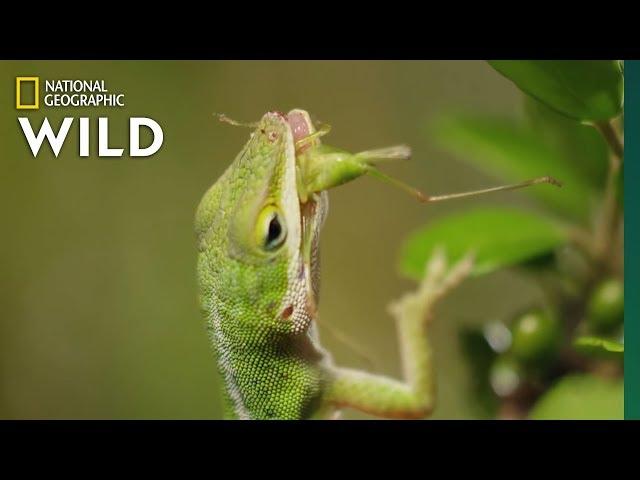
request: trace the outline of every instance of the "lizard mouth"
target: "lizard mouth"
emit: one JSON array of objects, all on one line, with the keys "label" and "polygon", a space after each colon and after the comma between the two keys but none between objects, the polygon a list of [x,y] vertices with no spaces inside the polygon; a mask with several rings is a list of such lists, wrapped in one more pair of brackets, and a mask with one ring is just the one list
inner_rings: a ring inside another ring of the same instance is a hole
[{"label": "lizard mouth", "polygon": [[[321,193],[315,193],[304,197],[299,197],[300,225],[300,256],[301,260],[300,271],[300,280],[304,282],[307,300],[307,310],[314,313],[316,309],[318,290],[317,245],[317,238],[323,218],[324,205],[326,200]],[[298,157],[313,144],[309,143],[299,145],[299,141],[313,134],[315,130],[307,112],[299,109],[290,111],[285,117],[291,131],[296,159],[296,175],[300,175]],[[295,179],[299,182],[300,178]]]},{"label": "lizard mouth", "polygon": [[[299,207],[300,211],[301,244],[300,246],[305,270],[309,270],[311,266],[314,237],[316,232],[317,196],[313,195],[306,199],[300,199]],[[286,116],[293,138],[296,160],[296,167],[298,167],[298,156],[309,146],[296,147],[297,142],[313,133],[313,127],[306,113],[300,110],[292,110]],[[297,170],[295,174],[300,174]]]},{"label": "lizard mouth", "polygon": [[301,247],[302,272],[307,292],[307,306],[310,311],[315,311],[316,307],[316,294],[317,292],[315,284],[316,280],[313,275],[314,271],[314,246],[315,236],[317,232],[317,204],[314,199],[310,199],[305,203],[300,203],[301,241],[300,249]]}]

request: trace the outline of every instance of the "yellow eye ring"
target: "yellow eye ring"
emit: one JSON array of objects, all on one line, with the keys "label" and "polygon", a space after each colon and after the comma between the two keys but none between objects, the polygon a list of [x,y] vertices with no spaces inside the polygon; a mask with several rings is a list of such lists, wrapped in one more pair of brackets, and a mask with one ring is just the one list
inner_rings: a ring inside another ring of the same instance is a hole
[{"label": "yellow eye ring", "polygon": [[272,251],[276,250],[284,244],[287,234],[286,227],[283,216],[278,208],[274,205],[267,205],[260,213],[257,219],[256,226],[256,236],[258,244],[261,248],[267,251]]}]

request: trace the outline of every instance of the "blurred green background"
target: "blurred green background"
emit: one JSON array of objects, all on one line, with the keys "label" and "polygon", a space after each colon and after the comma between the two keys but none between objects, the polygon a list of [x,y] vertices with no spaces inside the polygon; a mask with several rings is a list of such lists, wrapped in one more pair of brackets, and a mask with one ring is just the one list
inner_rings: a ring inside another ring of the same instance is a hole
[{"label": "blurred green background", "polygon": [[[387,61],[365,62],[339,61],[175,61],[49,62],[1,62],[0,218],[0,418],[219,418],[221,414],[217,372],[197,303],[195,269],[196,253],[192,222],[200,198],[238,153],[250,132],[217,122],[212,113],[221,111],[238,120],[255,121],[266,111],[302,107],[334,128],[325,142],[352,151],[403,143],[413,146],[414,158],[409,162],[390,165],[384,170],[433,194],[485,187],[497,182],[434,146],[427,133],[429,122],[442,113],[459,110],[510,116],[521,110],[521,98],[515,86],[482,61]],[[399,377],[400,367],[394,325],[386,311],[386,303],[414,285],[397,273],[398,251],[405,236],[432,219],[479,204],[524,204],[530,201],[519,192],[425,206],[387,185],[367,177],[331,191],[330,213],[322,235],[322,268],[321,319],[367,351],[374,368],[321,326],[321,338],[339,363]],[[459,326],[491,321],[530,304],[541,292],[514,274],[506,271],[466,282],[441,305],[433,331],[439,390],[435,418],[470,418],[469,372],[462,358],[456,332]],[[111,146],[127,146],[129,116],[150,116],[162,126],[165,136],[163,148],[151,158],[96,158],[79,158],[77,122],[73,127],[58,159],[47,148],[33,159],[16,118],[24,113],[37,127],[46,115],[57,130],[63,116],[109,116]],[[125,109],[43,109],[31,112],[15,110],[15,77],[36,75],[48,79],[104,79],[109,90],[125,92]],[[348,410],[345,418],[367,418]]]}]

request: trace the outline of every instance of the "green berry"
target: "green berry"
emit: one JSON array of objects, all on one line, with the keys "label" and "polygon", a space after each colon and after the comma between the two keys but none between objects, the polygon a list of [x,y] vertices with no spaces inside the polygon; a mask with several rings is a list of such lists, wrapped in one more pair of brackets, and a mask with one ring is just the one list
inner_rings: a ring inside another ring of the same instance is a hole
[{"label": "green berry", "polygon": [[587,323],[591,330],[597,333],[610,333],[622,324],[624,319],[624,288],[623,283],[617,280],[611,279],[602,282],[595,288],[592,294],[587,307]]},{"label": "green berry", "polygon": [[560,325],[556,317],[539,310],[534,310],[526,313],[517,318],[512,327],[512,346],[511,351],[516,358],[525,364],[530,365],[538,365],[546,363],[554,357],[560,345],[562,333]]}]

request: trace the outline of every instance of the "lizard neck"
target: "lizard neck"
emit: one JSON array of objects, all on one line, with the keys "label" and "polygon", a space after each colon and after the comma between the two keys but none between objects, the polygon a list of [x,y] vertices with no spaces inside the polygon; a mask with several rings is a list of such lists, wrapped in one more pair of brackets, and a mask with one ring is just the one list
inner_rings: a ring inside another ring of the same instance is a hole
[{"label": "lizard neck", "polygon": [[225,384],[225,395],[228,411],[235,417],[245,419],[267,419],[272,418],[295,419],[307,418],[312,415],[321,394],[324,379],[321,364],[329,360],[324,350],[319,346],[314,325],[305,332],[294,334],[286,334],[267,332],[257,336],[266,340],[249,344],[227,337],[223,328],[214,329],[214,342],[217,352],[219,369]]}]

